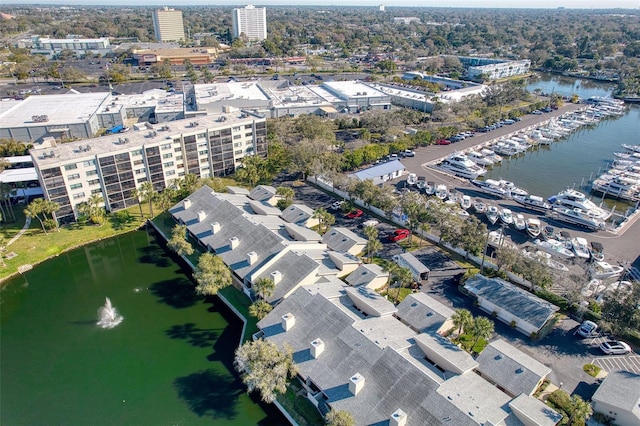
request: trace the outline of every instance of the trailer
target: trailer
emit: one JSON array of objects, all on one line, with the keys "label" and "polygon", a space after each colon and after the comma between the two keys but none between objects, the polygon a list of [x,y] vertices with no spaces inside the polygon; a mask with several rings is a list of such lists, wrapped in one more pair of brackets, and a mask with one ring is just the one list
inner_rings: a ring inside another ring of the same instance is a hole
[{"label": "trailer", "polygon": [[403,254],[394,255],[392,258],[395,263],[402,267],[406,267],[411,271],[413,276],[415,280],[418,284],[422,284],[429,279],[430,269],[419,260],[411,253],[401,253]]}]

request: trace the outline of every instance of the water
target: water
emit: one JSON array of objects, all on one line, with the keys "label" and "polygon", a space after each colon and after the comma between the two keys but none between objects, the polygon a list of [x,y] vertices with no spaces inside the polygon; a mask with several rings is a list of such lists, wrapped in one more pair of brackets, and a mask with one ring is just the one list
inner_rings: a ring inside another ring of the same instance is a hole
[{"label": "water", "polygon": [[[503,179],[513,181],[519,186],[526,188],[530,193],[547,197],[555,194],[568,187],[579,189],[588,194],[588,183],[607,167],[614,159],[613,152],[623,151],[621,144],[640,144],[640,106],[634,104],[624,116],[603,120],[594,127],[581,129],[568,137],[547,146],[540,146],[520,156],[504,160],[501,165],[494,166],[484,178]],[[610,96],[612,87],[610,84],[599,84],[591,81],[553,76],[545,76],[541,79],[534,80],[527,88],[532,91],[538,87],[546,93],[554,92],[568,95],[577,94],[585,99],[591,96]],[[629,205],[624,202],[617,202],[619,211]],[[607,205],[611,206],[615,202],[607,200]],[[600,201],[601,197],[596,195],[594,201]]]},{"label": "water", "polygon": [[[152,235],[139,231],[83,247],[61,255],[14,279],[0,291],[0,408],[0,424],[9,425],[244,425],[281,425],[287,423],[272,406],[263,407],[250,398],[233,368],[233,353],[239,341],[242,325],[221,303],[196,297],[191,283],[180,268],[156,242]],[[108,293],[126,319],[114,329],[102,329],[96,323],[95,312]]]},{"label": "water", "polygon": [[122,322],[124,318],[120,315],[118,313],[115,307],[113,307],[109,298],[107,296],[106,300],[105,305],[98,310],[98,320],[97,325],[103,328],[108,328],[106,329],[114,328]]}]

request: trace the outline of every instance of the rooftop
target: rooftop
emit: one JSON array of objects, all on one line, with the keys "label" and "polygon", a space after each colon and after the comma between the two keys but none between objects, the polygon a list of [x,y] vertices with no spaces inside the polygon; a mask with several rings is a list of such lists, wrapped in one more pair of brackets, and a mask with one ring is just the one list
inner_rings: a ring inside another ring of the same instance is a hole
[{"label": "rooftop", "polygon": [[633,412],[640,420],[640,375],[625,371],[611,371],[598,388],[592,398],[592,401],[606,404],[613,407],[617,407],[628,412]]},{"label": "rooftop", "polygon": [[249,81],[245,82],[232,82],[208,84],[198,84],[193,86],[196,98],[196,102],[199,106],[226,100],[234,100],[241,99],[252,100],[269,101],[268,97],[260,88],[257,81]]},{"label": "rooftop", "polygon": [[379,178],[382,176],[402,170],[405,170],[405,166],[398,160],[395,160],[373,166],[359,171],[351,175],[356,177],[362,181],[369,179],[374,179]]},{"label": "rooftop", "polygon": [[452,309],[444,305],[433,298],[422,292],[409,294],[398,306],[397,316],[404,322],[414,329],[421,332],[429,330],[436,331],[455,313]]},{"label": "rooftop", "polygon": [[533,422],[533,424],[540,426],[554,426],[561,420],[563,416],[538,399],[527,395],[521,394],[509,403],[509,407],[516,412],[517,417],[525,417],[528,422]]},{"label": "rooftop", "polygon": [[377,97],[384,98],[388,96],[388,95],[376,89],[372,86],[356,80],[356,81],[350,80],[352,81],[327,81],[322,84],[329,90],[341,96],[344,100],[354,98],[366,98]]}]

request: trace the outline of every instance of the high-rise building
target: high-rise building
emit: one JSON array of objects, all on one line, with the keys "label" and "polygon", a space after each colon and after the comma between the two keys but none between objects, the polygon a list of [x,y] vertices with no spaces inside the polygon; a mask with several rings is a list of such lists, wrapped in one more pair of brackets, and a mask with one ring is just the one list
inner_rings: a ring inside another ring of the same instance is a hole
[{"label": "high-rise building", "polygon": [[243,8],[239,8],[233,9],[233,34],[234,38],[237,38],[244,33],[248,40],[261,41],[267,38],[266,8],[256,8],[252,5],[248,5]]},{"label": "high-rise building", "polygon": [[184,27],[181,11],[166,7],[162,9],[153,10],[153,20],[155,36],[157,41],[165,42],[166,41],[176,41],[185,39]]}]

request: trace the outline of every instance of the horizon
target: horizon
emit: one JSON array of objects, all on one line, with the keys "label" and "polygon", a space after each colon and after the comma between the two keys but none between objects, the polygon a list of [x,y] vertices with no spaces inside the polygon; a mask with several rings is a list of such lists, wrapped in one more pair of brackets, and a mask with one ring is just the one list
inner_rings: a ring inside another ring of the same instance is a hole
[{"label": "horizon", "polygon": [[253,4],[258,7],[279,6],[285,6],[294,7],[298,6],[313,7],[371,7],[377,10],[378,6],[383,5],[387,8],[441,8],[454,9],[458,8],[489,9],[529,9],[533,10],[550,9],[555,10],[559,9],[582,10],[608,10],[617,9],[640,10],[640,0],[615,0],[604,8],[602,3],[591,0],[560,0],[539,0],[535,6],[528,5],[524,7],[519,1],[511,0],[455,0],[445,6],[437,4],[410,4],[408,0],[401,1],[394,4],[387,4],[383,1],[367,0],[351,0],[350,4],[346,4],[333,0],[302,0],[295,4],[284,3],[280,0],[263,0],[259,2],[240,2],[228,0],[219,0],[214,4],[205,0],[189,0],[180,4],[158,4],[156,0],[139,0],[134,4],[125,0],[114,0],[107,4],[100,2],[81,0],[68,0],[63,2],[55,0],[29,1],[16,0],[2,6],[91,6],[100,7],[127,6],[158,7],[167,6],[177,8],[195,6],[209,6],[213,7],[224,6],[235,6],[240,7],[246,4]]}]

